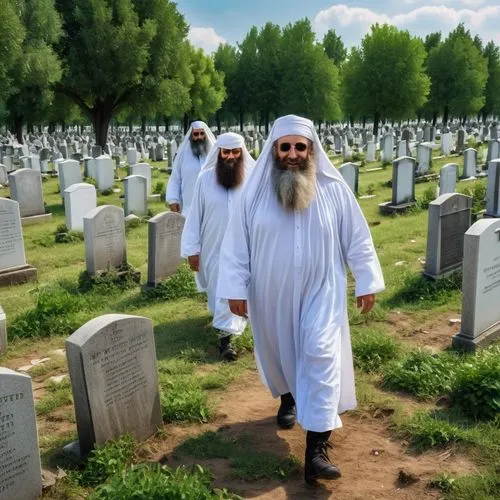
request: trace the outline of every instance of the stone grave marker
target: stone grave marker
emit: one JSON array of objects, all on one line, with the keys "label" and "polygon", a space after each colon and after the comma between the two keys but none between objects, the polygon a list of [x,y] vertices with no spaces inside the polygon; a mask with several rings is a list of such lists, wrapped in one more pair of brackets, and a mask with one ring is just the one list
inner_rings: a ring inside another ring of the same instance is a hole
[{"label": "stone grave marker", "polygon": [[162,280],[175,273],[181,261],[181,238],[185,220],[184,216],[180,214],[171,212],[163,212],[151,218],[148,222],[148,285],[154,286]]},{"label": "stone grave marker", "polygon": [[37,155],[31,155],[31,167],[32,169],[37,171],[41,171],[41,166],[40,157]]},{"label": "stone grave marker", "polygon": [[381,213],[389,213],[402,212],[415,205],[415,178],[416,163],[415,159],[410,157],[402,157],[393,161],[392,186],[392,200],[378,205]]},{"label": "stone grave marker", "polygon": [[85,183],[76,183],[64,190],[64,200],[66,220],[66,224],[69,231],[84,231],[84,217],[91,211],[96,208],[97,202],[96,191],[95,186]]},{"label": "stone grave marker", "polygon": [[145,177],[147,181],[147,191],[148,197],[151,193],[152,188],[151,185],[151,177],[152,175],[151,170],[151,166],[147,163],[139,163],[132,165],[130,165],[128,170],[129,176],[135,175],[139,175]]},{"label": "stone grave marker", "polygon": [[358,166],[352,163],[345,163],[339,167],[339,171],[346,182],[354,194],[358,194],[359,169]]},{"label": "stone grave marker", "polygon": [[125,202],[124,206],[125,216],[132,214],[139,216],[147,215],[147,179],[140,175],[131,175],[124,178],[124,188]]},{"label": "stone grave marker", "polygon": [[441,137],[441,154],[445,156],[446,156],[450,155],[453,147],[453,140],[451,132],[446,132],[448,133],[444,133]]},{"label": "stone grave marker", "polygon": [[375,142],[372,141],[367,143],[366,150],[366,155],[365,159],[367,162],[371,162],[375,161],[376,150],[376,146]]},{"label": "stone grave marker", "polygon": [[454,193],[456,188],[457,177],[457,173],[458,165],[451,163],[444,165],[440,170],[439,183],[439,195],[450,193]]},{"label": "stone grave marker", "polygon": [[487,188],[487,197],[486,216],[491,217],[500,217],[500,159],[489,161]]},{"label": "stone grave marker", "polygon": [[393,159],[394,140],[394,136],[391,134],[387,134],[383,136],[382,145],[382,163],[387,163],[392,161]]},{"label": "stone grave marker", "polygon": [[124,213],[122,208],[111,205],[103,205],[92,210],[84,216],[84,236],[87,272],[91,275],[94,275],[100,271],[106,271],[110,269],[121,269],[127,264]]},{"label": "stone grave marker", "polygon": [[500,283],[500,219],[481,219],[471,226],[465,235],[464,244],[463,278],[462,285],[462,319],[460,332],[453,337],[452,342],[453,347],[473,350],[477,347],[487,345],[500,337],[500,309],[499,305]]},{"label": "stone grave marker", "polygon": [[65,160],[59,163],[59,173],[60,195],[64,200],[65,194],[65,190],[74,184],[81,183],[82,179],[79,162],[75,160]]},{"label": "stone grave marker", "polygon": [[494,160],[500,158],[500,141],[495,139],[491,139],[488,143],[487,159],[486,160],[487,164],[492,160]]},{"label": "stone grave marker", "polygon": [[9,173],[13,171],[15,169],[13,159],[13,157],[9,155],[5,155],[2,157],[2,161],[6,168]]},{"label": "stone grave marker", "polygon": [[114,170],[113,161],[110,157],[105,155],[101,155],[94,160],[96,180],[97,182],[97,189],[102,192],[113,188],[114,184]]},{"label": "stone grave marker", "polygon": [[409,141],[407,140],[400,140],[397,145],[397,157],[408,156],[410,155]]},{"label": "stone grave marker", "polygon": [[[6,316],[4,312],[2,307],[0,305],[0,355],[6,352],[7,348],[8,341],[7,332]],[[0,416],[0,420],[1,422],[1,418]]]},{"label": "stone grave marker", "polygon": [[18,373],[7,368],[0,367],[0,500],[35,500],[41,495],[42,487],[41,467],[36,420],[31,378],[27,375]]},{"label": "stone grave marker", "polygon": [[465,142],[466,134],[465,130],[462,128],[458,130],[457,136],[457,140],[456,149],[457,153],[463,152],[465,148]]},{"label": "stone grave marker", "polygon": [[464,236],[471,224],[472,198],[458,193],[447,193],[440,196],[429,204],[429,211],[426,260],[424,275],[436,280],[449,275],[461,269],[463,260],[463,248]]},{"label": "stone grave marker", "polygon": [[6,166],[2,164],[0,164],[0,184],[4,186],[8,185],[8,171]]},{"label": "stone grave marker", "polygon": [[139,160],[139,156],[138,151],[134,148],[128,148],[126,154],[127,160],[127,164],[129,165],[133,165],[137,164]]},{"label": "stone grave marker", "polygon": [[431,167],[432,163],[432,148],[428,144],[422,143],[417,145],[417,159],[418,167],[416,171],[417,175],[424,175],[428,172]]},{"label": "stone grave marker", "polygon": [[43,196],[42,181],[41,172],[28,169],[20,169],[9,174],[9,184],[12,199],[19,203],[19,208],[23,224],[35,223],[50,219],[52,214],[45,212],[45,208]]},{"label": "stone grave marker", "polygon": [[463,179],[467,179],[476,176],[477,155],[477,151],[473,148],[468,148],[463,151],[464,161],[464,167],[462,177]]},{"label": "stone grave marker", "polygon": [[99,145],[93,145],[91,149],[91,155],[93,158],[97,158],[104,155],[103,154],[102,147]]},{"label": "stone grave marker", "polygon": [[92,319],[71,335],[66,342],[67,359],[74,399],[78,434],[78,449],[81,456],[86,456],[95,446],[129,433],[139,440],[147,439],[162,425],[155,345],[152,321],[143,317],[118,314],[108,314]]}]

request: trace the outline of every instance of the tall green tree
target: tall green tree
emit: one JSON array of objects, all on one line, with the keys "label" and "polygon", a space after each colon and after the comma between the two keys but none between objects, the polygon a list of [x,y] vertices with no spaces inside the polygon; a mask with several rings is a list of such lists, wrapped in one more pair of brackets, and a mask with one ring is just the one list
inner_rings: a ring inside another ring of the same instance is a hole
[{"label": "tall green tree", "polygon": [[424,45],[427,53],[429,53],[434,47],[438,46],[441,42],[441,32],[434,32],[426,35],[424,42]]},{"label": "tall green tree", "polygon": [[339,83],[338,70],[333,62],[325,53],[321,44],[315,43],[315,34],[308,19],[302,19],[293,24],[287,25],[283,30],[282,46],[281,89],[282,112],[299,114],[320,122],[324,120],[337,120],[340,114],[339,99]]},{"label": "tall green tree", "polygon": [[340,36],[336,34],[335,30],[331,29],[330,28],[324,36],[322,43],[325,51],[328,57],[333,60],[336,66],[339,67],[345,60],[347,56],[347,50]]},{"label": "tall green tree", "polygon": [[54,50],[54,45],[58,42],[61,31],[61,25],[60,18],[55,8],[54,0],[15,0],[14,4],[26,33],[22,46],[22,56],[11,71],[12,81],[15,91],[8,99],[6,105],[9,118],[14,127],[18,141],[23,143],[22,130],[24,124],[31,124],[43,119],[53,99],[52,85],[61,78],[61,67],[59,59]]},{"label": "tall green tree", "polygon": [[483,53],[484,57],[487,59],[488,77],[484,92],[485,98],[484,106],[481,111],[483,122],[486,122],[487,117],[491,115],[500,116],[500,48],[491,40],[485,47]]},{"label": "tall green tree", "polygon": [[236,81],[238,69],[238,65],[239,53],[236,47],[226,43],[227,44],[220,44],[214,55],[214,65],[215,69],[224,75],[224,82],[226,90],[226,97],[220,109],[217,113],[217,125],[219,132],[221,129],[221,119],[228,123],[232,122],[238,115],[238,109]]},{"label": "tall green tree", "polygon": [[188,48],[184,46],[189,28],[185,20],[178,11],[175,3],[168,0],[76,0],[72,2],[56,0],[58,8],[63,17],[64,34],[58,50],[64,65],[64,76],[56,90],[72,99],[92,122],[98,144],[105,146],[110,121],[119,110],[127,106],[146,106],[145,113],[151,115],[153,107],[163,111],[170,111],[179,96],[184,106],[189,106],[184,78],[189,72]]},{"label": "tall green tree", "polygon": [[431,89],[429,101],[429,105],[434,111],[434,120],[441,112],[443,117],[443,123],[447,123],[450,113],[455,116],[464,117],[471,114],[476,115],[483,107],[485,103],[484,91],[488,75],[487,61],[474,42],[469,31],[465,29],[463,24],[459,24],[457,28],[450,33],[444,42],[435,47],[430,51],[427,61],[427,72],[431,79]]},{"label": "tall green tree", "polygon": [[372,117],[374,122],[374,134],[378,133],[380,119],[400,120],[415,115],[416,111],[425,103],[429,89],[429,80],[424,70],[425,50],[423,42],[418,38],[410,36],[408,31],[400,30],[393,26],[375,24],[361,42],[361,48],[353,50],[343,68],[343,81],[344,111],[359,117],[361,113]]}]

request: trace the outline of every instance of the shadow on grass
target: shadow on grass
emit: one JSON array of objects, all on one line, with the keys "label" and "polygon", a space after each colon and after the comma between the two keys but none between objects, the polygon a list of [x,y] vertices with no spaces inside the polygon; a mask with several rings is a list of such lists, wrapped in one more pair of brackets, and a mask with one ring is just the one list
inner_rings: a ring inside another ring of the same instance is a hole
[{"label": "shadow on grass", "polygon": [[390,308],[395,307],[400,307],[406,305],[416,307],[414,306],[425,308],[431,306],[445,305],[452,296],[461,291],[462,279],[461,273],[456,273],[448,277],[434,281],[422,275],[413,275],[408,277],[405,281],[403,287],[398,290],[390,297],[383,299],[383,303]]},{"label": "shadow on grass", "polygon": [[62,204],[62,200],[61,203],[57,204],[52,204],[46,205],[46,212],[54,215],[58,215],[65,216],[65,210],[63,205]]}]

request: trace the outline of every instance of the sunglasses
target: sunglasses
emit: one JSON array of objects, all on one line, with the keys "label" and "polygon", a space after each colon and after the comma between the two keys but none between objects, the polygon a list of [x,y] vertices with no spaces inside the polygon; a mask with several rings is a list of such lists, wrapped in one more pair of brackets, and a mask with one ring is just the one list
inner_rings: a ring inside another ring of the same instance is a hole
[{"label": "sunglasses", "polygon": [[232,153],[235,157],[236,156],[242,153],[240,148],[230,149],[221,148],[221,150],[222,154],[226,156]]},{"label": "sunglasses", "polygon": [[290,151],[292,147],[297,151],[299,152],[303,152],[307,150],[308,146],[308,144],[302,142],[298,142],[294,144],[292,144],[288,142],[285,142],[280,144],[279,149],[282,152],[288,152]]},{"label": "sunglasses", "polygon": [[205,133],[203,132],[192,132],[193,137],[201,137],[205,136]]}]

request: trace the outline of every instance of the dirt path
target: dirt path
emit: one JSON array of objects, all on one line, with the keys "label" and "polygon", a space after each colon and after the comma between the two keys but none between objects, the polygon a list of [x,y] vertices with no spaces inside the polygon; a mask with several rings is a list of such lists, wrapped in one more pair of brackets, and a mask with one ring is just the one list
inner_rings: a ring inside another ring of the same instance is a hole
[{"label": "dirt path", "polygon": [[[298,426],[288,431],[278,430],[274,421],[278,404],[262,386],[256,372],[249,372],[245,378],[222,393],[216,421],[203,426],[167,426],[168,437],[161,442],[156,441],[155,445],[157,458],[163,457],[170,466],[199,463],[211,469],[216,478],[215,486],[225,487],[245,498],[262,499],[310,498],[346,500],[361,499],[433,499],[439,497],[438,491],[427,488],[427,482],[441,471],[457,474],[470,473],[473,467],[467,459],[461,456],[456,456],[448,450],[415,456],[405,453],[405,444],[391,440],[383,421],[368,416],[364,417],[343,415],[344,428],[333,434],[333,460],[341,469],[343,477],[335,482],[324,482],[317,488],[308,487],[303,483],[302,474],[283,482],[270,480],[246,482],[233,478],[227,459],[203,460],[198,458],[179,456],[174,452],[175,448],[187,438],[212,430],[219,430],[225,438],[246,434],[252,436],[252,446],[259,451],[268,451],[285,459],[290,453],[303,461],[305,450],[305,433]],[[413,484],[403,487],[398,484],[399,471],[403,469],[419,479]]]}]

